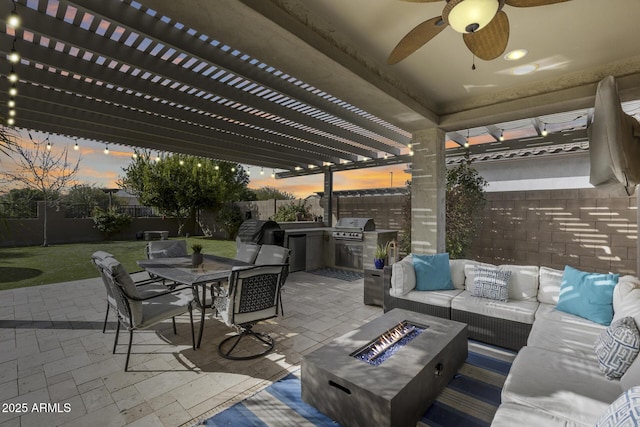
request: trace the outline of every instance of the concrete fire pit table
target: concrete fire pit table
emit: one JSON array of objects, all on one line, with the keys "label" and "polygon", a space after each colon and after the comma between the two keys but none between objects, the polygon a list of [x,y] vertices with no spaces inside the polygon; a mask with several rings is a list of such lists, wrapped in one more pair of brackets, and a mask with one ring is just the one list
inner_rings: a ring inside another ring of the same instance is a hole
[{"label": "concrete fire pit table", "polygon": [[[301,367],[302,399],[344,426],[414,426],[436,397],[446,386],[467,358],[468,349],[466,324],[400,309],[394,309],[355,330],[336,339],[327,345],[303,357]],[[360,350],[366,347],[379,336],[402,322],[425,329],[377,366],[353,356]]]}]

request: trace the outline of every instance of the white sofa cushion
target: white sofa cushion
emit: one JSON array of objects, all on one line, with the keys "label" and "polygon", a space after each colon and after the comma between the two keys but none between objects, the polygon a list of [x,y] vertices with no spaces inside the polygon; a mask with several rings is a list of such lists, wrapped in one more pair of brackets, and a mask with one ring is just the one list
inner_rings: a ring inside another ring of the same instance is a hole
[{"label": "white sofa cushion", "polygon": [[413,290],[402,296],[402,298],[421,303],[442,307],[451,307],[452,299],[464,291],[457,289],[453,290],[424,291]]},{"label": "white sofa cushion", "polygon": [[631,316],[635,318],[637,325],[640,325],[640,280],[632,276],[624,276],[620,278],[618,283],[614,289],[613,298],[613,302],[614,314],[613,321],[619,320],[621,318]]},{"label": "white sofa cushion", "polygon": [[607,409],[598,421],[595,427],[609,427],[638,426],[640,423],[640,387],[635,387],[626,391],[617,398]]},{"label": "white sofa cushion", "polygon": [[505,382],[501,395],[503,403],[515,403],[537,409],[554,417],[589,426],[594,425],[610,404],[617,398],[621,391],[619,382],[608,380],[601,373],[597,363],[566,355],[559,357],[558,353],[540,348],[525,346],[520,350],[513,363],[509,374]]},{"label": "white sofa cushion", "polygon": [[514,301],[504,302],[491,300],[472,296],[471,291],[463,291],[452,300],[451,305],[452,309],[498,318],[530,324],[534,322],[535,313],[540,303],[531,301]]},{"label": "white sofa cushion", "polygon": [[600,334],[594,345],[600,368],[608,379],[614,379],[622,377],[636,358],[640,350],[640,333],[637,328],[633,317],[624,317],[615,321]]},{"label": "white sofa cushion", "polygon": [[509,300],[528,301],[537,301],[537,297],[539,285],[539,272],[540,270],[538,266],[508,265],[500,265],[499,268],[502,271],[511,271],[511,276],[509,282]]},{"label": "white sofa cushion", "polygon": [[464,290],[466,277],[465,276],[465,265],[475,265],[480,263],[475,261],[466,259],[450,259],[449,264],[450,262],[451,277],[455,288]]},{"label": "white sofa cushion", "polygon": [[606,328],[606,326],[598,324],[582,317],[557,310],[555,305],[545,304],[541,303],[536,313],[536,320],[540,318],[544,318],[560,322],[563,322],[574,325],[581,325],[598,329],[600,332]]},{"label": "white sofa cushion", "polygon": [[491,423],[491,427],[512,427],[516,426],[557,427],[575,427],[579,425],[550,415],[540,410],[514,403],[502,403],[497,410]]},{"label": "white sofa cushion", "polygon": [[411,255],[410,255],[393,264],[392,267],[391,284],[390,295],[396,297],[401,297],[414,289],[416,284],[416,278]]},{"label": "white sofa cushion", "polygon": [[536,347],[545,349],[559,353],[573,356],[592,361],[592,363],[597,364],[597,358],[594,348],[594,344],[599,335],[603,332],[606,327],[595,323],[591,325],[558,321],[543,317],[536,317],[527,341],[528,346]]},{"label": "white sofa cushion", "polygon": [[563,273],[563,270],[559,270],[541,266],[539,270],[539,286],[537,298],[540,303],[556,305],[559,299],[559,296]]}]

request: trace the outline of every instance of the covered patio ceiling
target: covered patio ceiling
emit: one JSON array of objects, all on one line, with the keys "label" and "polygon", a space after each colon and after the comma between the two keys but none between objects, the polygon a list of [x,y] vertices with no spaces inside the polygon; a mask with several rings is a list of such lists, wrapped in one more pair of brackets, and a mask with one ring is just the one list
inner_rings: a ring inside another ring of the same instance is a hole
[{"label": "covered patio ceiling", "polygon": [[[453,147],[471,137],[480,142],[498,143],[500,133],[524,128],[523,120],[539,134],[547,123],[559,130],[576,128],[576,110],[592,107],[596,83],[606,74],[617,75],[623,101],[640,100],[640,46],[620,42],[602,49],[604,41],[629,37],[628,16],[640,16],[640,4],[633,0],[617,0],[616,4],[580,0],[527,10],[527,15],[519,15],[521,8],[509,8],[514,41],[543,57],[564,57],[567,63],[521,79],[503,73],[501,60],[483,63],[473,73],[464,62],[471,59],[455,33],[441,36],[395,67],[384,64],[388,52],[412,25],[430,16],[415,17],[418,5],[426,15],[438,13],[443,3],[413,4],[390,0],[364,0],[309,2],[294,0],[219,0],[207,2],[191,0],[74,0],[3,0],[0,4],[0,19],[5,20],[15,7],[23,22],[17,31],[3,24],[0,30],[0,50],[5,56],[14,48],[22,57],[14,67],[19,76],[16,127],[152,150],[183,153],[276,169],[284,176],[336,169],[407,162],[412,132],[433,127],[444,128]],[[530,19],[558,21],[558,16],[566,18],[566,26],[544,26],[557,37],[553,43],[528,28]],[[604,15],[612,24],[582,29],[570,20],[589,22]],[[0,79],[0,103],[8,101],[8,81]],[[4,60],[0,72],[6,77],[12,66]],[[563,120],[551,120],[567,110]],[[588,111],[579,127],[587,126]],[[520,131],[513,138],[527,136]]]}]

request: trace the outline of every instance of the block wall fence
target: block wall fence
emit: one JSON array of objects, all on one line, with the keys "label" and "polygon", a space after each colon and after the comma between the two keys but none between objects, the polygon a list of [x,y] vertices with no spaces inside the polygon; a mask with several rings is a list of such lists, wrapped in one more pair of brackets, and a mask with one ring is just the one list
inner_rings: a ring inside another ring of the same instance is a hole
[{"label": "block wall fence", "polygon": [[[487,204],[483,214],[483,224],[476,236],[469,258],[496,264],[520,264],[541,265],[562,270],[566,264],[587,271],[635,274],[637,265],[638,215],[636,196],[617,196],[595,189],[545,190],[487,193]],[[334,197],[334,217],[373,217],[378,229],[400,230],[402,226],[402,208],[404,196],[390,196]],[[93,226],[92,219],[67,219],[53,209],[49,210],[49,240],[50,244],[99,241],[104,238]],[[9,233],[0,236],[0,246],[20,246],[41,244],[42,222],[41,216],[35,219],[9,220]],[[143,230],[168,230],[173,238],[177,235],[177,223],[174,219],[136,218],[129,228],[112,239],[134,239],[136,232]],[[267,219],[274,214],[280,204],[292,202],[271,200],[260,202],[241,202],[241,212],[252,211],[252,218]],[[323,215],[322,201],[311,197],[307,202],[311,208],[311,213],[317,216]]]}]

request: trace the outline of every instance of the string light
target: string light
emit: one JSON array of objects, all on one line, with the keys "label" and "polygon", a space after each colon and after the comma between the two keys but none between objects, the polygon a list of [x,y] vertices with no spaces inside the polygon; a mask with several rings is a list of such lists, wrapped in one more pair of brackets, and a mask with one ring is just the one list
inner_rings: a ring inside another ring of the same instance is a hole
[{"label": "string light", "polygon": [[272,170],[271,177],[274,178],[275,178],[275,170]]},{"label": "string light", "polygon": [[155,159],[156,162],[160,162],[161,158],[160,159],[160,154],[158,151]]},{"label": "string light", "polygon": [[51,143],[48,141],[47,144],[46,149],[50,151],[52,147]]},{"label": "string light", "polygon": [[7,104],[9,108],[15,108],[16,104],[15,100],[12,98],[10,99],[9,100]]},{"label": "string light", "polygon": [[547,136],[548,134],[547,127],[546,129],[546,124],[545,124],[541,133],[542,136]]},{"label": "string light", "polygon": [[232,167],[231,170],[231,172],[236,172],[236,168],[234,167]]},{"label": "string light", "polygon": [[264,175],[264,170],[262,167],[260,173],[262,175]]},{"label": "string light", "polygon": [[11,63],[18,63],[20,60],[20,54],[14,49],[16,48],[12,48],[9,54],[9,56],[8,58]]},{"label": "string light", "polygon": [[109,154],[109,151],[108,144],[105,144],[104,154],[107,155]]},{"label": "string light", "polygon": [[134,160],[138,158],[138,154],[135,152],[133,152],[132,155],[132,157]]},{"label": "string light", "polygon": [[219,170],[219,165],[216,164],[214,167],[214,168],[216,171]]},{"label": "string light", "polygon": [[181,166],[184,165],[184,160],[180,159],[182,160],[179,160],[179,163]]},{"label": "string light", "polygon": [[500,142],[504,141],[505,137],[504,139],[504,132],[502,129],[499,137],[499,141],[502,141]]},{"label": "string light", "polygon": [[9,88],[9,92],[8,92],[11,97],[13,97],[17,96],[18,92],[17,88],[15,84],[14,84]]},{"label": "string light", "polygon": [[13,118],[9,118],[7,119],[7,123],[9,126],[13,126],[15,123],[15,119]]},{"label": "string light", "polygon": [[12,11],[7,19],[7,25],[12,28],[15,29],[19,28],[21,25],[21,19],[17,12],[16,7],[16,3],[17,2],[13,1],[13,11]]},{"label": "string light", "polygon": [[8,115],[11,117],[15,117],[16,113],[17,112],[13,109],[11,109],[8,111]]},{"label": "string light", "polygon": [[13,67],[12,65],[10,73],[8,74],[7,79],[10,81],[8,82],[14,83],[18,82],[18,76]]},{"label": "string light", "polygon": [[202,163],[200,162],[198,162],[197,165],[198,168],[201,168],[202,167]]}]

